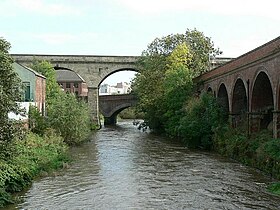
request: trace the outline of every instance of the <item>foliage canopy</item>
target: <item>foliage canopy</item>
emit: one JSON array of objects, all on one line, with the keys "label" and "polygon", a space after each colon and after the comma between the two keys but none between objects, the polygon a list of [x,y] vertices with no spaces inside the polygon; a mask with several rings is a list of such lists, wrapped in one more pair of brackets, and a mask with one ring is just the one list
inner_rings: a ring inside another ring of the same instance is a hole
[{"label": "foliage canopy", "polygon": [[49,62],[45,61],[36,61],[35,59],[31,68],[43,74],[47,78],[46,91],[46,99],[47,117],[45,119],[32,109],[31,121],[32,127],[32,131],[42,135],[45,129],[50,128],[54,129],[57,133],[63,137],[65,142],[70,145],[79,143],[85,139],[89,133],[90,129],[90,114],[89,109],[86,103],[76,98],[75,94],[67,93],[63,92],[56,81],[56,75],[55,71]]},{"label": "foliage canopy", "polygon": [[15,134],[17,129],[14,127],[14,123],[8,119],[8,113],[10,112],[19,113],[19,108],[16,102],[20,100],[21,96],[21,92],[22,90],[20,80],[17,75],[12,66],[13,60],[11,56],[10,56],[8,52],[11,46],[6,40],[0,38],[0,143],[7,142],[11,141]]},{"label": "foliage canopy", "polygon": [[195,29],[190,31],[189,29],[183,34],[173,34],[160,38],[156,38],[143,53],[138,63],[138,67],[139,71],[133,83],[133,89],[138,96],[139,100],[138,110],[144,113],[144,119],[146,124],[155,131],[164,132],[173,136],[178,136],[179,121],[185,113],[183,108],[186,101],[192,94],[192,79],[197,76],[209,70],[210,62],[209,58],[214,57],[220,53],[219,49],[215,49],[211,39]]}]

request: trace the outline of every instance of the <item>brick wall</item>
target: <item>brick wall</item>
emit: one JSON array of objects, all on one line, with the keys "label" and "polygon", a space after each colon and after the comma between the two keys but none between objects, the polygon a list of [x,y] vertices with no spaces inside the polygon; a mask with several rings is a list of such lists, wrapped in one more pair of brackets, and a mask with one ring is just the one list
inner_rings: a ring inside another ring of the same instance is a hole
[{"label": "brick wall", "polygon": [[45,112],[45,108],[46,96],[46,79],[38,76],[36,76],[36,86],[35,91],[36,89],[35,96],[35,102],[38,109],[44,116]]}]

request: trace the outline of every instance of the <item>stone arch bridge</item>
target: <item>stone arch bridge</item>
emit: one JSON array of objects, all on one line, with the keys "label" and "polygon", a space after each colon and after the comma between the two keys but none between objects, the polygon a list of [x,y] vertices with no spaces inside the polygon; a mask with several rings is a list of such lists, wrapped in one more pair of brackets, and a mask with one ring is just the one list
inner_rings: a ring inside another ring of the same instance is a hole
[{"label": "stone arch bridge", "polygon": [[267,128],[273,130],[273,137],[280,137],[280,37],[277,38],[217,68],[195,79],[195,80],[199,85],[199,92],[205,91],[212,93],[218,98],[221,104],[230,116],[232,125],[237,126],[243,122],[243,118],[246,118],[248,129],[251,132]]},{"label": "stone arch bridge", "polygon": [[129,107],[130,107],[134,106],[137,102],[137,97],[132,94],[119,94],[117,95],[103,95],[99,96],[99,101],[100,109],[99,109],[101,113],[104,117],[104,123],[105,125],[109,125],[116,124],[117,120],[117,115],[123,110]]},{"label": "stone arch bridge", "polygon": [[[15,61],[24,65],[30,65],[34,59],[40,60],[44,60],[48,61],[55,67],[63,68],[72,70],[82,76],[86,82],[88,87],[88,103],[91,108],[91,112],[93,121],[99,123],[99,87],[102,82],[109,76],[117,72],[126,70],[137,71],[136,66],[136,62],[139,57],[137,56],[105,56],[83,55],[39,55],[17,54],[11,54]],[[127,103],[126,99],[123,103]],[[102,101],[102,107],[104,104]],[[130,102],[133,103],[134,101]]]}]

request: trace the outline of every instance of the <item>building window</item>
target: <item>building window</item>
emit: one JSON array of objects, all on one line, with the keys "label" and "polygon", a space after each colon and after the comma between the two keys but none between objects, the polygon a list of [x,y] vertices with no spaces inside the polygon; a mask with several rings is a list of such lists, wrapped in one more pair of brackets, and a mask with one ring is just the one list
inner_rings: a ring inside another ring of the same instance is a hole
[{"label": "building window", "polygon": [[24,101],[26,102],[31,101],[31,93],[30,82],[23,82],[24,90],[25,91],[24,94]]},{"label": "building window", "polygon": [[74,88],[78,88],[79,84],[78,83],[74,83]]},{"label": "building window", "polygon": [[66,88],[70,88],[71,87],[70,83],[66,83]]}]

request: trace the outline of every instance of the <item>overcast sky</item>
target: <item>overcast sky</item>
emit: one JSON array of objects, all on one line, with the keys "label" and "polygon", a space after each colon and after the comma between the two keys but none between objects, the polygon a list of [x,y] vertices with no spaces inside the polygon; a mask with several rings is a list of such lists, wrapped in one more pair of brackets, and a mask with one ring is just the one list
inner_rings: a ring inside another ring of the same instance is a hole
[{"label": "overcast sky", "polygon": [[[236,57],[249,51],[279,36],[280,32],[280,0],[235,0],[231,1],[221,0],[106,0],[0,0],[0,36],[10,42],[12,46],[10,53],[46,54],[125,55],[139,55],[155,38],[177,33],[184,33],[187,28],[192,29],[196,28],[207,36],[211,37],[217,47],[221,49],[224,57]],[[124,77],[122,74],[115,82]]]}]

